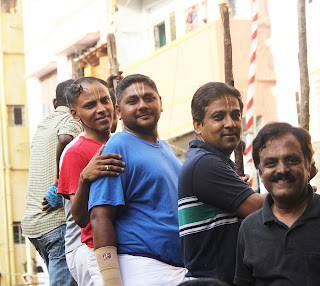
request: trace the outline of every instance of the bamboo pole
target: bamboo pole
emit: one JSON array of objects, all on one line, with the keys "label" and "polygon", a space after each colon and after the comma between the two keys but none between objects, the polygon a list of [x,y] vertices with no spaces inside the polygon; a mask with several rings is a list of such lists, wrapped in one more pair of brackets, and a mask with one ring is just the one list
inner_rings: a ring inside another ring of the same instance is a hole
[{"label": "bamboo pole", "polygon": [[[233,69],[232,60],[232,47],[230,31],[229,15],[228,11],[228,7],[226,3],[219,4],[220,13],[223,25],[224,33],[224,55],[225,77],[225,81],[229,86],[234,86],[234,81],[232,67]],[[238,145],[234,151],[235,157],[235,162],[238,168],[237,172],[239,176],[244,176],[243,155],[243,149],[242,140],[241,138]]]},{"label": "bamboo pole", "polygon": [[[107,45],[108,57],[111,70],[111,73],[118,74],[119,74],[119,64],[117,60],[117,54],[116,43],[114,34],[111,33],[107,35]],[[117,81],[115,78],[113,81],[114,92],[116,89],[117,85]]]},{"label": "bamboo pole", "polygon": [[296,97],[296,103],[298,122],[299,127],[301,122],[300,117],[300,99],[299,92],[297,92],[295,93]]},{"label": "bamboo pole", "polygon": [[301,90],[300,105],[300,127],[304,128],[309,131],[309,89],[310,91],[309,82],[308,70],[307,51],[306,25],[305,1],[306,0],[298,0],[298,23],[299,45],[299,55],[298,53],[300,72],[300,86]]}]

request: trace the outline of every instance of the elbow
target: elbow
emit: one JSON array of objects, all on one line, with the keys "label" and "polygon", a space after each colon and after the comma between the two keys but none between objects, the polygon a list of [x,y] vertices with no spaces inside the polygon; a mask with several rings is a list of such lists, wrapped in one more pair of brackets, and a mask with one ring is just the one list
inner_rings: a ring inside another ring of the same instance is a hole
[{"label": "elbow", "polygon": [[72,209],[71,207],[71,212],[74,220],[79,227],[84,228],[86,227],[89,222],[89,218],[87,214],[87,216],[79,214],[73,210]]},{"label": "elbow", "polygon": [[84,228],[88,225],[89,221],[87,220],[81,219],[77,218],[79,219],[75,219],[75,221],[79,227],[80,226],[82,228]]},{"label": "elbow", "polygon": [[65,146],[73,140],[73,137],[70,135],[66,135],[62,134],[64,135],[59,135],[58,140],[58,141],[60,145]]},{"label": "elbow", "polygon": [[102,226],[107,226],[111,228],[113,228],[113,222],[115,218],[117,207],[115,206],[106,205],[102,206],[97,206],[93,207],[90,211],[90,218],[91,226],[93,231],[98,229]]},{"label": "elbow", "polygon": [[107,224],[109,221],[108,217],[103,215],[101,212],[97,211],[97,208],[95,207],[92,209],[91,210],[89,216],[91,224],[92,229],[93,231],[98,229],[99,227],[99,226]]}]

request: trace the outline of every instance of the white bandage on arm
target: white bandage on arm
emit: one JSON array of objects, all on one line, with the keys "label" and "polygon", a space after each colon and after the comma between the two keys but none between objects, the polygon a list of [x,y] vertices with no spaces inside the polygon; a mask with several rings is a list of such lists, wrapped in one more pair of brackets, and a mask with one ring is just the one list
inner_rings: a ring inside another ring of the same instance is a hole
[{"label": "white bandage on arm", "polygon": [[95,252],[97,262],[102,278],[104,286],[105,285],[123,286],[122,285],[122,284],[119,266],[118,261],[117,252],[117,248],[113,246],[107,246],[96,249]]}]

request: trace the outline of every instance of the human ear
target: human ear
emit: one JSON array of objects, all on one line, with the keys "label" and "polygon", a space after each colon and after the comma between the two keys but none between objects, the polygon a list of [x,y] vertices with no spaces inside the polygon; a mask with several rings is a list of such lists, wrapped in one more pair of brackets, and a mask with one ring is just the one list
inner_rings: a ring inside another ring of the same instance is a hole
[{"label": "human ear", "polygon": [[308,176],[309,180],[310,180],[316,176],[318,172],[318,170],[315,164],[315,162],[313,158],[310,164],[307,169],[308,171]]},{"label": "human ear", "polygon": [[195,132],[198,136],[199,133],[200,135],[202,130],[202,126],[203,126],[201,122],[193,121],[193,124]]},{"label": "human ear", "polygon": [[258,173],[261,181],[263,184],[262,171],[261,166],[258,167]]},{"label": "human ear", "polygon": [[162,101],[161,96],[159,95],[161,107],[161,112],[163,112]]},{"label": "human ear", "polygon": [[76,121],[81,122],[81,119],[79,115],[78,114],[77,110],[73,108],[70,109],[71,114]]},{"label": "human ear", "polygon": [[57,100],[55,97],[52,102],[53,104],[55,110],[58,106],[57,101]]},{"label": "human ear", "polygon": [[118,116],[118,119],[121,120],[122,120],[120,109],[119,105],[117,103],[115,107],[115,112]]},{"label": "human ear", "polygon": [[118,112],[116,108],[114,108],[113,114],[113,118],[114,120],[118,119]]}]

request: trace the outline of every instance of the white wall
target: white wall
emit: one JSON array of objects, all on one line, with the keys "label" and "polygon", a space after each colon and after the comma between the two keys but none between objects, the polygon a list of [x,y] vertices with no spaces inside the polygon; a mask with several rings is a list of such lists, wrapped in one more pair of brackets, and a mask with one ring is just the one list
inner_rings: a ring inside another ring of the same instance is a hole
[{"label": "white wall", "polygon": [[[56,61],[57,54],[84,37],[87,33],[99,33],[101,29],[102,20],[107,18],[106,6],[101,6],[101,0],[70,0],[66,1],[60,0],[53,1],[47,0],[43,1],[37,0],[28,0],[24,5],[24,19],[25,41],[26,63],[26,74],[29,75],[43,68],[47,63]],[[104,38],[106,39],[106,35],[103,35]]]},{"label": "white wall", "polygon": [[[269,9],[271,24],[271,48],[274,59],[274,65],[277,78],[277,82],[274,91],[277,98],[279,114],[279,120],[287,122],[298,126],[295,94],[298,90],[300,94],[300,75],[298,57],[299,46],[298,45],[298,27],[297,4],[297,0],[284,0],[280,1],[274,0],[269,0]],[[319,49],[320,43],[319,34],[320,18],[318,14],[320,7],[319,0],[309,4],[306,0],[308,55],[308,61],[310,88],[310,132],[314,140],[320,140],[320,136],[318,128],[319,124],[318,109],[320,98],[317,98],[317,94],[314,83],[315,78],[319,78],[319,74],[313,74],[320,69],[320,58]]]},{"label": "white wall", "polygon": [[271,26],[271,50],[273,55],[274,67],[277,78],[277,82],[273,92],[277,98],[279,117],[279,121],[284,121],[297,126],[297,118],[295,94],[299,89],[300,84],[299,79],[298,50],[298,35],[297,12],[297,7],[296,0],[284,0],[280,1],[274,0],[269,0],[269,10]]}]

